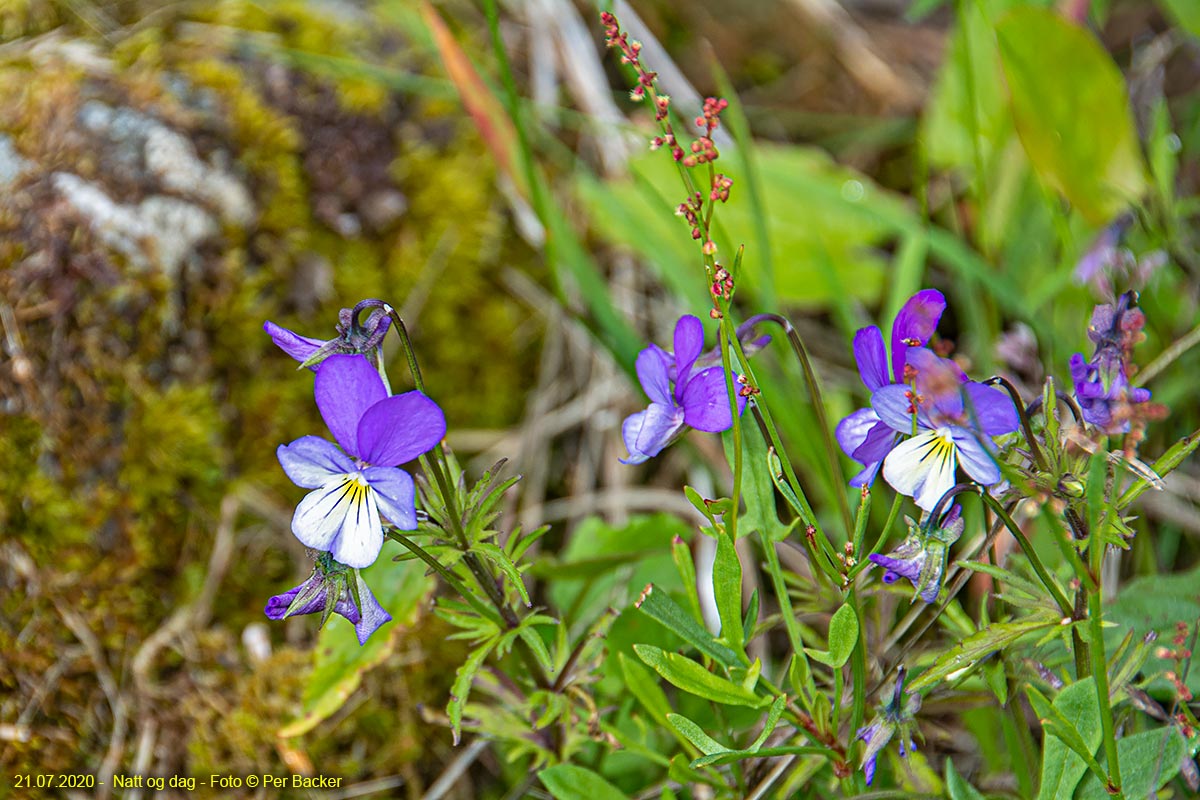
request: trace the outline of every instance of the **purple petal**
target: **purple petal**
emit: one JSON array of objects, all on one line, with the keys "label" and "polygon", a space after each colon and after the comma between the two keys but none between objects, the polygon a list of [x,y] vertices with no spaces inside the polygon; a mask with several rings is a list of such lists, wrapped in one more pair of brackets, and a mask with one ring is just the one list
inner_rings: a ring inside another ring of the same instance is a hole
[{"label": "purple petal", "polygon": [[989,486],[998,482],[1001,478],[1001,472],[992,455],[970,430],[955,426],[950,429],[955,443],[958,459],[965,472],[973,479],[982,485]]},{"label": "purple petal", "polygon": [[865,440],[870,429],[880,422],[879,418],[871,408],[864,408],[856,411],[841,420],[835,430],[835,435],[841,448],[846,455],[852,457],[854,452]]},{"label": "purple petal", "polygon": [[652,402],[670,405],[674,402],[668,371],[669,365],[665,358],[665,352],[653,345],[640,352],[636,362],[636,370],[643,389]]},{"label": "purple petal", "polygon": [[[925,559],[923,551],[920,558],[904,559],[895,558],[890,555],[871,554],[868,559],[873,563],[886,569],[891,575],[902,577],[914,583],[918,580],[923,563]],[[896,581],[895,576],[889,581],[885,575],[885,582],[890,583]]]},{"label": "purple petal", "polygon": [[[290,605],[297,595],[310,588],[313,583],[323,583],[323,576],[314,571],[304,582],[281,594],[270,597],[264,610],[267,617],[273,620],[279,620],[284,618]],[[314,613],[323,609],[325,605],[325,592],[315,592],[308,602],[293,612],[293,616]]]},{"label": "purple petal", "polygon": [[375,499],[380,512],[394,525],[401,530],[415,530],[417,526],[415,507],[414,481],[406,471],[393,467],[380,467],[365,468],[362,474],[376,495]]},{"label": "purple petal", "polygon": [[721,367],[713,367],[701,371],[692,377],[684,387],[681,398],[684,413],[683,420],[685,424],[698,430],[709,432],[720,432],[732,427],[732,418],[728,397],[728,390],[724,372]]},{"label": "purple petal", "polygon": [[965,385],[967,397],[973,407],[974,416],[982,432],[990,436],[997,436],[1013,432],[1020,426],[1019,418],[1014,404],[1009,395],[999,389],[976,382],[970,382]]},{"label": "purple petal", "polygon": [[854,338],[853,347],[854,356],[863,382],[870,391],[874,392],[891,382],[888,378],[887,357],[881,332],[878,327],[870,326],[858,330]]},{"label": "purple petal", "polygon": [[324,420],[338,443],[346,453],[352,456],[358,456],[358,426],[365,412],[388,395],[379,374],[363,356],[339,354],[328,357],[322,364],[315,381],[315,399]]},{"label": "purple petal", "polygon": [[935,417],[939,415],[944,418],[959,419],[963,411],[962,386],[967,380],[967,376],[952,360],[939,357],[927,348],[911,347],[907,351],[907,364],[915,370],[914,388],[921,397],[921,406],[926,409],[932,409]]},{"label": "purple petal", "polygon": [[848,485],[855,488],[868,487],[872,486],[882,466],[882,461],[867,464],[861,471],[848,480]]},{"label": "purple petal", "polygon": [[683,427],[683,408],[654,403],[644,411],[628,417],[623,425],[623,435],[630,457],[621,461],[630,464],[639,463],[656,455],[670,443]]},{"label": "purple petal", "polygon": [[353,464],[336,446],[324,439],[314,436],[304,436],[287,445],[280,445],[277,450],[277,458],[288,477],[297,485],[304,488],[314,489],[322,486],[335,476],[353,472],[355,468]]},{"label": "purple petal", "polygon": [[405,463],[430,450],[438,444],[446,433],[446,424],[443,412],[435,402],[419,392],[411,391],[403,394],[385,398],[368,408],[357,425],[358,456],[372,466],[395,466]]},{"label": "purple petal", "polygon": [[674,353],[676,369],[676,380],[677,392],[680,384],[686,384],[693,364],[702,351],[704,338],[703,326],[697,317],[690,315],[684,315],[677,323],[674,333]]},{"label": "purple petal", "polygon": [[870,786],[873,780],[876,770],[876,756],[872,756],[864,762],[863,769],[866,785]]},{"label": "purple petal", "polygon": [[945,298],[938,290],[928,289],[917,292],[903,306],[893,323],[891,340],[893,373],[897,382],[902,382],[907,346],[911,343],[921,346],[925,345],[932,336],[946,306]]},{"label": "purple petal", "polygon": [[867,431],[867,435],[862,443],[852,454],[853,458],[863,464],[868,464],[882,461],[896,444],[896,432],[887,424],[880,421]]},{"label": "purple petal", "polygon": [[[361,605],[361,617],[355,624],[356,633],[359,642],[362,646],[376,629],[393,619],[382,607],[360,576],[355,576],[358,583],[358,592]],[[353,608],[353,602],[351,598],[349,605]]]},{"label": "purple petal", "polygon": [[[898,432],[906,434],[913,434],[913,415],[911,410],[913,404],[912,391],[908,386],[900,384],[894,384],[881,388],[871,396],[871,407],[882,421]],[[918,430],[926,426],[918,414]]]},{"label": "purple petal", "polygon": [[[271,337],[275,344],[289,356],[300,362],[304,362],[326,343],[325,341],[301,336],[279,326],[272,322],[268,321],[264,323],[264,329]],[[311,369],[316,370],[315,366]]]}]

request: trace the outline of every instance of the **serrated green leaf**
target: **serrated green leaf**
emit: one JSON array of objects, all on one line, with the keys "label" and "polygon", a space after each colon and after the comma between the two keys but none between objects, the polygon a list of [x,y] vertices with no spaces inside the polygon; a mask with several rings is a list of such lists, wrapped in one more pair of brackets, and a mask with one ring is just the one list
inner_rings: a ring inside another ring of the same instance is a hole
[{"label": "serrated green leaf", "polygon": [[499,568],[504,575],[519,593],[526,607],[532,605],[520,572],[516,565],[500,547],[490,542],[482,542],[475,545],[474,549]]},{"label": "serrated green leaf", "polygon": [[1014,120],[1024,149],[1039,176],[1069,199],[1092,224],[1105,225],[1146,192],[1146,178],[1128,101],[1128,89],[1119,69],[1090,31],[1047,9],[1021,7],[1004,16],[996,26],[1002,66],[1008,84]]},{"label": "serrated green leaf", "polygon": [[460,739],[462,714],[473,682],[485,659],[501,640],[497,637],[486,641],[471,651],[456,672],[455,680],[452,686],[447,712],[451,724],[453,738],[456,746]]},{"label": "serrated green leaf", "polygon": [[[1122,783],[1121,789],[1126,798],[1143,798],[1150,797],[1178,773],[1186,751],[1184,740],[1175,727],[1166,727],[1133,735],[1119,740],[1117,745]],[[1088,775],[1079,791],[1079,800],[1106,800],[1110,797],[1104,785],[1093,775]],[[1105,759],[1101,764],[1102,768],[1108,763]]]},{"label": "serrated green leaf", "polygon": [[1027,634],[1052,628],[1058,624],[1058,620],[1041,620],[993,624],[962,640],[937,658],[931,666],[909,684],[908,691],[916,692],[930,687],[957,673],[964,673],[976,665],[981,658],[1011,645]]},{"label": "serrated green leaf", "polygon": [[742,651],[745,637],[742,622],[742,571],[741,564],[731,537],[721,532],[718,537],[712,580],[715,600],[722,625],[720,640],[736,652]]},{"label": "serrated green leaf", "polygon": [[732,750],[709,737],[699,725],[686,717],[673,713],[669,713],[666,718],[672,726],[699,750],[706,755],[732,752]]},{"label": "serrated green leaf", "polygon": [[396,564],[387,558],[380,558],[375,564],[361,571],[361,575],[382,607],[392,615],[393,620],[376,631],[364,645],[359,646],[354,626],[339,617],[323,627],[313,651],[313,667],[304,690],[300,717],[282,728],[277,735],[285,738],[304,734],[339,710],[358,687],[364,674],[383,661],[393,652],[395,645],[393,633],[415,621],[419,608],[432,592],[436,584],[425,572],[425,564],[414,562]]},{"label": "serrated green leaf", "polygon": [[736,683],[710,672],[698,663],[678,654],[665,652],[659,648],[646,645],[634,645],[635,652],[643,662],[671,684],[683,690],[712,701],[728,705],[760,707],[771,701],[768,697],[760,697]]},{"label": "serrated green leaf", "polygon": [[730,667],[743,662],[735,652],[719,642],[693,618],[686,613],[667,593],[651,585],[647,587],[638,606],[639,610],[664,626],[706,655],[714,659],[723,666]]},{"label": "serrated green leaf", "polygon": [[627,796],[616,787],[600,775],[588,769],[572,764],[561,764],[541,770],[538,774],[539,778],[556,800],[628,800]]}]

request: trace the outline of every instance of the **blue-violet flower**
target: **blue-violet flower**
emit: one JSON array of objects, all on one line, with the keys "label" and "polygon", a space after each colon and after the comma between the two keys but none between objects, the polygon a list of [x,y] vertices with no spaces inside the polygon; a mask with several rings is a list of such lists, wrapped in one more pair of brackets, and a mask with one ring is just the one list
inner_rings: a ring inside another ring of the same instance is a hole
[{"label": "blue-violet flower", "polygon": [[[623,438],[630,456],[620,461],[629,464],[641,463],[658,454],[688,427],[708,432],[721,432],[732,426],[732,418],[724,372],[719,366],[696,370],[696,363],[701,354],[704,336],[702,324],[696,316],[684,315],[677,323],[674,333],[674,355],[652,344],[638,355],[636,367],[639,380],[651,403],[647,409],[627,417],[622,426]],[[746,397],[738,395],[738,414],[744,409]]]},{"label": "blue-violet flower", "polygon": [[[965,526],[961,516],[961,507],[955,503],[943,517],[941,523],[926,534],[922,533],[922,525],[907,517],[908,533],[903,543],[889,554],[870,554],[869,561],[886,569],[882,580],[889,585],[904,577],[913,584],[917,596],[927,603],[935,602],[940,592],[945,571],[949,547],[960,538]],[[928,515],[924,515],[921,522],[927,521]]]},{"label": "blue-violet flower", "polygon": [[[364,644],[373,632],[392,618],[380,605],[363,580],[357,570],[348,569],[334,562],[327,553],[321,553],[310,577],[299,585],[269,599],[264,610],[268,619],[277,620],[294,615],[302,615],[321,612],[323,625],[332,613],[339,614],[354,624],[360,645]],[[355,591],[351,591],[350,580],[355,581]],[[361,607],[355,604],[355,595]]]},{"label": "blue-violet flower", "polygon": [[[306,367],[316,370],[324,359],[333,354],[361,354],[371,357],[377,367],[380,346],[391,324],[391,320],[382,301],[369,299],[361,301],[352,309],[341,309],[337,326],[338,336],[330,340],[322,340],[302,336],[268,321],[264,322],[264,329],[280,349]],[[361,311],[370,309],[364,322],[358,322]]]},{"label": "blue-violet flower", "polygon": [[[888,369],[888,358],[881,331],[877,326],[864,327],[856,333],[853,345],[854,355],[863,383],[872,393],[888,385],[905,382],[904,372],[908,347],[927,345],[946,306],[944,296],[937,290],[928,289],[915,293],[903,306],[893,324],[891,338],[891,375]],[[882,463],[897,441],[896,432],[869,407],[854,412],[840,422],[836,430],[836,438],[846,455],[864,464],[864,468],[848,482],[852,486],[870,486],[875,479]]]},{"label": "blue-violet flower", "polygon": [[1086,363],[1082,354],[1074,353],[1069,362],[1069,369],[1084,420],[1109,434],[1125,433],[1130,430],[1134,407],[1151,399],[1149,390],[1131,386],[1128,377],[1133,347],[1144,338],[1145,315],[1136,305],[1136,292],[1126,292],[1113,304],[1095,305],[1087,336],[1096,346],[1092,359]]},{"label": "blue-violet flower", "polygon": [[350,567],[364,568],[375,561],[383,544],[381,514],[402,531],[416,529],[414,479],[398,466],[435,447],[447,430],[443,412],[431,399],[416,391],[389,397],[378,372],[360,355],[329,355],[315,375],[315,398],[320,412],[341,449],[319,436],[306,436],[278,448],[277,456],[288,477],[300,487],[314,489],[298,505],[292,521],[293,534],[305,545],[315,550],[330,552],[335,560]]},{"label": "blue-violet flower", "polygon": [[899,754],[903,759],[909,751],[915,752],[917,748],[912,740],[913,716],[919,711],[921,704],[921,696],[917,694],[910,695],[906,701],[903,695],[903,685],[905,678],[905,667],[899,667],[892,699],[881,711],[880,715],[869,725],[859,729],[856,734],[856,740],[867,742],[863,755],[863,770],[868,786],[872,783],[876,770],[877,755],[890,741],[898,731],[900,735],[899,746]]},{"label": "blue-violet flower", "polygon": [[992,453],[992,437],[1015,431],[1020,423],[1013,401],[1002,391],[967,379],[954,362],[939,357],[926,348],[912,347],[906,352],[907,364],[913,375],[913,384],[884,386],[872,395],[872,407],[879,417],[897,433],[912,434],[910,438],[896,445],[886,457],[883,466],[884,479],[899,493],[914,497],[918,507],[931,511],[939,498],[954,486],[956,466],[961,463],[967,475],[982,485],[989,486],[1001,481],[1001,474]]}]

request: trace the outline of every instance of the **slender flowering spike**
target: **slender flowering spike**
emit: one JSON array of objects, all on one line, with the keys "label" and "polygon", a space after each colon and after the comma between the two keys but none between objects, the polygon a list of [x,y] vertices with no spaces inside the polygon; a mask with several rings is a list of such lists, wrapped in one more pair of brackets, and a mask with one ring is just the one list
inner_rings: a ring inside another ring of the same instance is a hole
[{"label": "slender flowering spike", "polygon": [[[854,340],[854,353],[863,383],[872,393],[887,385],[905,382],[904,373],[908,348],[927,344],[946,306],[944,296],[936,290],[919,291],[907,301],[894,321],[891,336],[891,370],[889,375],[887,351],[879,327],[872,326],[859,329]],[[896,432],[869,407],[854,412],[841,421],[836,430],[836,437],[846,455],[864,464],[864,469],[849,481],[851,487],[871,486],[884,460],[897,441]]]},{"label": "slender flowering spike", "polygon": [[[280,349],[301,363],[301,367],[309,367],[315,371],[323,360],[333,354],[362,354],[378,362],[379,348],[390,326],[391,321],[383,302],[378,300],[363,300],[352,309],[343,309],[339,312],[338,337],[330,340],[322,340],[301,336],[270,321],[265,322],[264,329]],[[358,322],[361,311],[371,308],[364,322]]]},{"label": "slender flowering spike", "polygon": [[[322,612],[322,626],[331,613],[339,614],[354,624],[360,646],[365,643],[372,633],[392,618],[380,605],[357,571],[348,569],[334,562],[327,553],[321,553],[308,580],[283,593],[270,598],[264,610],[269,619],[277,620],[292,616]],[[356,584],[356,592],[352,592],[349,583],[352,579]],[[355,594],[362,607],[355,604]]]},{"label": "slender flowering spike", "polygon": [[984,487],[1001,481],[1001,473],[992,454],[994,437],[1015,431],[1020,423],[1013,401],[1003,392],[968,379],[952,361],[940,358],[926,348],[910,347],[906,355],[907,363],[914,375],[913,386],[891,385],[880,388],[872,396],[872,409],[896,433],[912,435],[893,447],[883,462],[884,479],[899,493],[912,496],[921,509],[932,510],[939,498],[955,485],[956,466],[960,463],[968,475]]},{"label": "slender flowering spike", "polygon": [[445,434],[446,426],[443,412],[433,401],[417,391],[389,397],[378,372],[360,355],[331,355],[323,363],[316,376],[315,395],[319,411],[341,448],[319,437],[306,436],[278,448],[277,457],[291,481],[304,488],[313,489],[296,508],[292,524],[293,533],[306,547],[330,552],[335,560],[350,567],[365,568],[376,560],[384,541],[381,514],[400,530],[416,529],[415,497],[412,477],[398,466],[435,447]]},{"label": "slender flowering spike", "polygon": [[912,740],[913,717],[921,707],[921,695],[910,695],[906,701],[903,694],[903,685],[906,673],[905,667],[901,666],[898,670],[897,679],[891,701],[885,706],[881,708],[879,716],[869,725],[859,729],[856,734],[856,740],[864,741],[866,745],[863,755],[863,770],[868,786],[872,783],[876,770],[876,762],[878,754],[899,731],[899,753],[902,758],[917,749]]},{"label": "slender flowering spike", "polygon": [[[949,548],[962,535],[964,524],[961,515],[961,507],[956,504],[945,514],[940,525],[926,534],[922,534],[922,525],[907,518],[909,531],[903,543],[889,554],[870,554],[869,561],[886,569],[882,580],[889,585],[902,578],[909,580],[915,588],[914,600],[919,596],[925,603],[932,603],[936,601],[941,589]],[[925,514],[922,524],[928,519]]]},{"label": "slender flowering spike", "polygon": [[1096,346],[1092,359],[1086,363],[1082,354],[1076,353],[1070,359],[1069,368],[1084,420],[1109,434],[1129,432],[1136,406],[1150,400],[1149,390],[1132,387],[1128,379],[1133,347],[1144,338],[1145,315],[1136,306],[1136,293],[1126,291],[1115,304],[1096,305],[1088,331],[1089,338]]},{"label": "slender flowering spike", "polygon": [[[629,416],[623,423],[622,433],[630,457],[620,460],[627,464],[641,463],[658,454],[689,427],[708,432],[721,432],[732,426],[732,419],[723,369],[718,366],[699,368],[704,335],[701,321],[696,316],[686,315],[677,322],[674,334],[674,355],[652,344],[639,354],[636,364],[639,381],[652,402],[646,410]],[[739,416],[744,408],[746,398],[739,395],[737,403]]]}]

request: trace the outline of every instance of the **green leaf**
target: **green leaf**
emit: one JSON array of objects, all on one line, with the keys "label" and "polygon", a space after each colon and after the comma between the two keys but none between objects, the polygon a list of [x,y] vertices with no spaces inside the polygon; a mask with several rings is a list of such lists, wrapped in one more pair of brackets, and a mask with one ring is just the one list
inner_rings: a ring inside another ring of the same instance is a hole
[{"label": "green leaf", "polygon": [[[776,506],[774,483],[768,458],[768,448],[762,433],[757,425],[746,424],[741,427],[742,435],[743,463],[741,496],[747,510],[738,517],[739,538],[756,530],[770,541],[778,541],[786,535],[787,527],[779,521]],[[732,435],[727,433],[722,439],[727,461],[732,469],[733,462]]]},{"label": "green leaf", "polygon": [[1118,67],[1087,28],[1073,24],[1052,10],[1024,7],[1007,14],[996,26],[1003,71],[1007,80],[1017,132],[1035,170],[1044,181],[1062,193],[1094,225],[1104,225],[1141,197],[1146,189],[1146,177],[1128,101],[1128,90]]},{"label": "green leaf", "polygon": [[659,648],[647,645],[634,645],[634,650],[640,659],[671,684],[690,693],[726,705],[760,707],[769,702],[769,698],[759,696],[736,683],[710,672],[697,662],[675,653],[667,653]]},{"label": "green leaf", "polygon": [[715,601],[722,624],[720,640],[737,652],[743,651],[744,633],[742,622],[742,568],[733,540],[728,534],[719,531],[712,578]]},{"label": "green leaf", "polygon": [[570,764],[560,764],[541,770],[538,774],[539,778],[556,800],[628,800],[626,795],[600,775],[586,768]]},{"label": "green leaf", "polygon": [[658,622],[706,655],[726,667],[745,662],[735,652],[718,641],[692,617],[687,614],[665,591],[650,584],[646,589],[638,605],[640,611]]},{"label": "green leaf", "polygon": [[521,575],[516,565],[500,547],[491,542],[483,542],[475,545],[474,549],[481,553],[490,561],[498,567],[517,590],[527,608],[532,605]]},{"label": "green leaf", "polygon": [[937,658],[931,666],[908,685],[908,692],[915,692],[932,686],[952,675],[957,678],[959,673],[964,673],[974,667],[983,657],[1009,646],[1031,632],[1048,630],[1058,625],[1058,620],[1035,620],[1019,622],[993,624],[962,640]]},{"label": "green leaf", "polygon": [[670,713],[667,717],[668,722],[681,734],[698,749],[706,755],[734,752],[731,749],[721,744],[707,735],[699,725],[686,717],[678,714]]},{"label": "green leaf", "polygon": [[633,695],[656,723],[661,723],[670,713],[670,706],[665,693],[654,678],[651,672],[639,663],[630,659],[623,653],[619,653],[618,658],[622,671],[626,687]]},{"label": "green leaf", "polygon": [[[1146,798],[1162,787],[1178,773],[1185,754],[1185,742],[1175,727],[1166,727],[1133,735],[1119,740],[1117,746],[1122,782],[1121,790],[1126,798]],[[1107,800],[1110,796],[1101,782],[1093,775],[1089,775],[1079,790],[1079,800]]]},{"label": "green leaf", "polygon": [[[1174,634],[1176,624],[1181,621],[1192,623],[1200,619],[1200,567],[1187,572],[1171,575],[1155,575],[1136,578],[1123,587],[1115,602],[1105,610],[1105,621],[1117,623],[1117,630],[1132,630],[1136,636],[1143,637],[1151,631],[1157,632],[1160,642],[1169,641]],[[1193,667],[1187,674],[1187,685],[1194,694],[1200,695],[1200,669]],[[1152,683],[1152,688],[1166,688],[1170,685],[1161,679]]]},{"label": "green leaf", "polygon": [[760,734],[747,750],[752,752],[758,752],[776,727],[786,706],[787,699],[787,695],[779,695],[773,702],[764,725],[763,731]]},{"label": "green leaf", "polygon": [[[1056,798],[1071,797],[1080,780],[1088,768],[1087,760],[1080,754],[1081,750],[1092,756],[1101,742],[1102,729],[1096,702],[1096,691],[1094,679],[1089,677],[1061,690],[1051,706],[1035,689],[1027,689],[1034,710],[1048,727],[1044,747],[1038,800],[1052,800]],[[1062,735],[1052,734],[1051,729]]]},{"label": "green leaf", "polygon": [[985,800],[984,796],[960,776],[956,772],[951,759],[947,758],[945,772],[946,787],[951,800]]},{"label": "green leaf", "polygon": [[815,660],[836,669],[842,667],[848,660],[858,640],[859,625],[855,609],[848,603],[841,606],[831,619],[828,638],[828,652],[805,647],[805,652]]},{"label": "green leaf", "polygon": [[474,679],[486,658],[499,642],[499,636],[482,643],[471,652],[457,670],[455,680],[452,686],[447,711],[451,724],[454,743],[457,745],[460,739],[462,714]]},{"label": "green leaf", "polygon": [[425,575],[425,564],[417,562],[395,563],[385,556],[360,573],[382,607],[392,615],[394,620],[379,629],[360,647],[353,625],[340,617],[333,619],[322,629],[313,653],[313,668],[304,691],[301,716],[278,731],[280,738],[302,735],[338,711],[358,687],[364,674],[392,654],[395,646],[394,634],[415,621],[418,611],[435,587],[434,579]]}]

